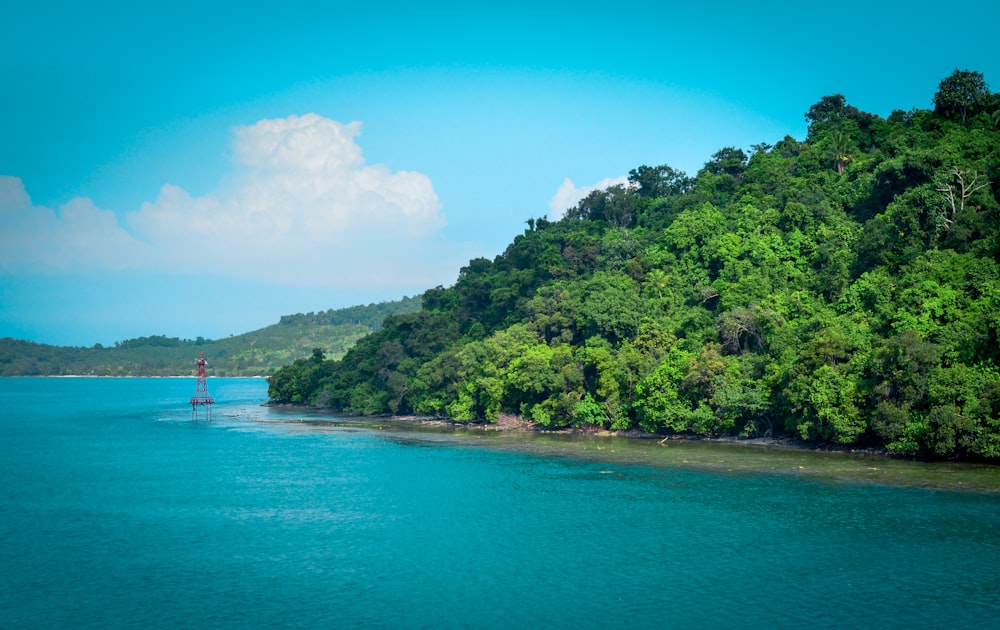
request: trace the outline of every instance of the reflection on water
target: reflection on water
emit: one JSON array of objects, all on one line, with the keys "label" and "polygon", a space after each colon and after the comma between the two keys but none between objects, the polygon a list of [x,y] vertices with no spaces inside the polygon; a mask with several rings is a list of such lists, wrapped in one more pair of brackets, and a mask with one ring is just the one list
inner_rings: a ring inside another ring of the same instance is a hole
[{"label": "reflection on water", "polygon": [[467,427],[444,422],[386,418],[335,416],[321,412],[283,407],[262,407],[255,422],[275,424],[285,431],[373,431],[386,439],[414,446],[436,443],[514,450],[549,457],[565,457],[651,467],[692,469],[724,474],[780,474],[827,481],[984,492],[1000,492],[1000,465],[948,462],[931,462],[873,454],[795,448],[775,442],[757,441],[728,441],[638,438],[571,432],[523,431],[498,431],[491,427]]}]

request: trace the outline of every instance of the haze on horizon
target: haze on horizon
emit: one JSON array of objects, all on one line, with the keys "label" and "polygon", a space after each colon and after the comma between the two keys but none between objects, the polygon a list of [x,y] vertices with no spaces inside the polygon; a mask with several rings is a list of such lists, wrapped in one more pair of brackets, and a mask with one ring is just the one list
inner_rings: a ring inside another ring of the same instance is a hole
[{"label": "haze on horizon", "polygon": [[851,105],[884,117],[896,109],[929,108],[938,83],[956,68],[980,71],[993,88],[1000,79],[1000,60],[992,41],[992,25],[1000,23],[1000,7],[978,0],[955,9],[965,26],[949,38],[941,29],[940,6],[899,2],[806,6],[782,1],[763,9],[732,1],[705,5],[561,3],[509,3],[501,9],[425,7],[405,3],[341,6],[315,2],[174,3],[167,10],[108,1],[81,5],[44,1],[7,7],[0,33],[0,335],[60,345],[94,345],[144,335],[219,338],[276,323],[281,315],[391,300],[453,282],[470,258],[495,256],[536,216],[556,217],[595,187],[613,183],[641,164],[667,164],[693,175],[717,149],[805,136],[804,112],[824,95],[843,93]]}]

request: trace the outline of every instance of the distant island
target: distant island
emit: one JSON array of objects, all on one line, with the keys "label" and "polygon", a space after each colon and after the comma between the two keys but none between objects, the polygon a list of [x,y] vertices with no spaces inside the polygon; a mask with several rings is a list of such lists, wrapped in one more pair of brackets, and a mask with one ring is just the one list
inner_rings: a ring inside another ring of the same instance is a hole
[{"label": "distant island", "polygon": [[629,173],[628,184],[592,192],[557,221],[533,218],[500,256],[470,260],[453,286],[430,288],[423,294],[421,311],[387,317],[381,329],[360,339],[340,361],[314,354],[277,371],[270,379],[271,399],[353,413],[436,416],[464,422],[496,422],[512,417],[538,426],[703,436],[786,436],[812,444],[883,448],[895,453],[950,458],[1000,459],[1000,95],[991,93],[981,73],[958,69],[927,94],[933,109],[895,110],[886,119],[857,109],[840,94],[824,96],[804,113],[809,128],[804,140],[789,136],[749,148],[723,147],[692,177],[667,165],[637,167]]},{"label": "distant island", "polygon": [[123,340],[111,346],[76,347],[56,346],[9,338],[0,338],[0,376],[193,376],[198,352],[204,352],[209,361],[209,375],[214,376],[268,376],[281,366],[317,352],[328,358],[339,358],[360,338],[379,329],[387,316],[417,311],[420,307],[420,298],[405,297],[399,300],[313,313],[281,316],[279,323],[258,330],[217,340],[203,339],[187,340],[174,337],[152,336]]}]

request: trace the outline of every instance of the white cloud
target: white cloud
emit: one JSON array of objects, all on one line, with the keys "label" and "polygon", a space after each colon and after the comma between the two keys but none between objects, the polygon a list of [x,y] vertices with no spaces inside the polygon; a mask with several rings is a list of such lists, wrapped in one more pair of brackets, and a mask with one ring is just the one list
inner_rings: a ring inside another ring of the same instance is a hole
[{"label": "white cloud", "polygon": [[139,266],[149,255],[148,247],[135,239],[118,225],[114,212],[95,207],[89,198],[76,198],[60,207],[58,212],[43,206],[33,206],[21,180],[14,177],[0,176],[0,269],[6,270],[30,268],[45,271],[103,269],[121,269]]},{"label": "white cloud", "polygon": [[61,207],[58,213],[42,206],[33,206],[19,178],[0,177],[0,225],[3,229],[0,268],[143,268],[161,271],[208,273],[302,285],[315,284],[334,287],[428,287],[452,281],[467,253],[455,243],[445,247],[439,234],[445,223],[440,203],[428,176],[366,163],[355,139],[361,132],[361,122],[344,124],[313,114],[263,121],[235,129],[234,153],[240,165],[223,190],[197,198],[175,185],[164,185],[156,199],[118,218],[115,213],[95,207],[90,200],[78,198]]},{"label": "white cloud", "polygon": [[549,218],[554,221],[559,220],[569,208],[573,207],[581,200],[595,190],[603,190],[618,185],[628,186],[629,182],[627,177],[622,177],[604,179],[591,186],[577,187],[569,177],[565,179],[548,203],[551,212]]}]

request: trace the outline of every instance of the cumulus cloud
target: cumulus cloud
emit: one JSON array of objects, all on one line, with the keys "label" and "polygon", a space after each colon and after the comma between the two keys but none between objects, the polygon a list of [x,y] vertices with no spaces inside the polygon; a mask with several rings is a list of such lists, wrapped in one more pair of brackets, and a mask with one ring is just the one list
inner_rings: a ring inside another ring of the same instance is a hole
[{"label": "cumulus cloud", "polygon": [[383,165],[366,163],[356,139],[361,133],[361,122],[344,124],[313,114],[257,122],[234,130],[233,148],[238,165],[223,190],[197,198],[176,185],[164,185],[155,200],[122,215],[95,207],[89,199],[75,199],[55,211],[32,203],[19,179],[0,176],[0,224],[3,228],[1,263],[2,268],[141,268],[179,272],[207,272],[286,283],[360,287],[383,286],[432,286],[451,278],[465,259],[456,247],[442,247],[440,231],[446,224],[430,178],[417,172],[392,171]]},{"label": "cumulus cloud", "polygon": [[569,177],[564,180],[548,203],[550,210],[549,218],[554,221],[559,220],[569,208],[574,207],[581,200],[595,190],[603,190],[618,185],[628,186],[629,182],[627,177],[622,177],[604,179],[591,186],[577,187]]},{"label": "cumulus cloud", "polygon": [[32,269],[51,271],[56,270],[121,269],[139,266],[150,256],[148,247],[119,226],[114,212],[96,208],[90,199],[77,198],[60,207],[58,212],[43,206],[33,206],[21,179],[0,175],[0,270]]}]

